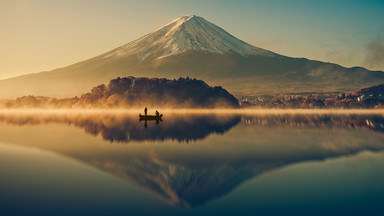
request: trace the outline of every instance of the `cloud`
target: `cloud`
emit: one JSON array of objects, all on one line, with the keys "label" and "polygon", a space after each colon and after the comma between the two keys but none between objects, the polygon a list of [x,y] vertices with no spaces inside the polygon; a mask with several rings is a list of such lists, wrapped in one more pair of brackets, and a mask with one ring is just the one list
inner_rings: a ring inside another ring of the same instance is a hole
[{"label": "cloud", "polygon": [[367,67],[371,69],[380,70],[384,70],[384,36],[383,36],[375,39],[370,42],[367,47],[367,55],[365,59],[363,64]]},{"label": "cloud", "polygon": [[342,36],[330,38],[327,38],[319,40],[318,48],[320,49],[315,52],[319,52],[318,55],[321,55],[321,59],[325,61],[335,63],[341,65],[345,67],[351,67],[359,65],[361,63],[361,59],[365,59],[365,54],[360,53],[361,49],[365,47],[365,46],[361,44],[360,40],[356,37],[346,35],[348,36]]}]

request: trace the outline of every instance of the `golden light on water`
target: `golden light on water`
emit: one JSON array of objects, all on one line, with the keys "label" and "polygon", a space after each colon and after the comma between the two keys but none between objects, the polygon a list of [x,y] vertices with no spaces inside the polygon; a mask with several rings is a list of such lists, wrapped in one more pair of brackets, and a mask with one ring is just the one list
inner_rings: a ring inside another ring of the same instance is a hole
[{"label": "golden light on water", "polygon": [[[156,110],[163,114],[231,114],[241,114],[264,115],[285,115],[289,114],[296,115],[301,114],[338,115],[380,115],[380,114],[384,115],[384,109],[167,109],[169,108],[163,109],[159,108],[157,109],[149,109],[147,114],[154,114]],[[144,113],[144,109],[0,109],[0,114],[135,114]]]}]

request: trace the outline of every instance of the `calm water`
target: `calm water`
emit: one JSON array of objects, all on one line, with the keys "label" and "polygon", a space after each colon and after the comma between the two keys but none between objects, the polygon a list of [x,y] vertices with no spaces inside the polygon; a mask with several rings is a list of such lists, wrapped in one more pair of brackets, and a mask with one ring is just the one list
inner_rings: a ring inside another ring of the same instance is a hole
[{"label": "calm water", "polygon": [[137,114],[86,114],[74,113],[16,114],[9,113],[0,115],[0,215],[195,215],[382,215],[384,208],[384,115],[340,115],[312,114],[266,115],[249,113],[245,115],[231,114],[214,115],[210,114],[171,114],[166,112],[162,122],[139,122]]}]

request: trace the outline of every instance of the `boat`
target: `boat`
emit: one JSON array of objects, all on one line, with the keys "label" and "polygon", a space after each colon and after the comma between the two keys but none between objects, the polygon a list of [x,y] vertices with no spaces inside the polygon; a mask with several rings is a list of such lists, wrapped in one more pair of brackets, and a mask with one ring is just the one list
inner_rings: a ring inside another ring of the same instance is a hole
[{"label": "boat", "polygon": [[139,114],[139,119],[142,120],[156,120],[158,121],[163,119],[161,119],[163,115],[164,114],[156,115],[143,115]]}]

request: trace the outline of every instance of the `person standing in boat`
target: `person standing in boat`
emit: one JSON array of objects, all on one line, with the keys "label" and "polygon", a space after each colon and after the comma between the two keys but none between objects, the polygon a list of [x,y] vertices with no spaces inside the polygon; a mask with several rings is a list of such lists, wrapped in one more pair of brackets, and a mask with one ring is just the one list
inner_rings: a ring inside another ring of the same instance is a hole
[{"label": "person standing in boat", "polygon": [[147,116],[147,108],[146,106],[144,110],[145,116]]}]

